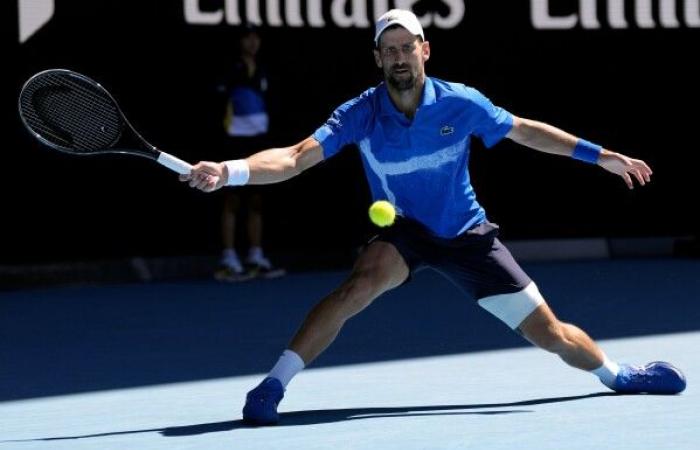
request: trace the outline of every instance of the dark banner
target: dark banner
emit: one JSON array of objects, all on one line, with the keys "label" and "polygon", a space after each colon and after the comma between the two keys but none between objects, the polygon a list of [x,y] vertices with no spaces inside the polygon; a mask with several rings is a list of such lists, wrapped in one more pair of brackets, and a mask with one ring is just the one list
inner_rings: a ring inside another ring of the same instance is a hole
[{"label": "dark banner", "polygon": [[[224,145],[222,119],[225,111],[216,87],[236,56],[236,37],[243,23],[259,24],[262,36],[261,56],[269,72],[270,146],[290,145],[310,135],[338,105],[381,81],[372,54],[372,20],[391,7],[412,8],[422,21],[433,52],[426,68],[429,75],[473,86],[515,115],[541,120],[625,154],[646,160],[654,169],[653,184],[629,192],[622,180],[591,165],[533,151],[506,141],[489,150],[476,143],[470,167],[476,191],[491,220],[500,223],[504,239],[604,236],[673,236],[697,234],[699,226],[694,210],[699,149],[695,137],[700,71],[695,63],[700,47],[700,0],[578,0],[444,0],[440,1],[392,0],[186,0],[154,1],[20,0],[6,3],[2,16],[9,75],[3,85],[2,119],[11,139],[4,146],[2,186],[4,202],[0,239],[3,264],[142,255],[218,253],[221,194],[200,194],[177,181],[177,175],[146,159],[119,155],[78,158],[42,148],[25,133],[17,113],[17,96],[24,80],[39,70],[61,67],[79,71],[99,81],[115,96],[131,123],[151,143],[190,162],[228,159],[236,153]],[[356,148],[351,148],[285,184],[264,187],[266,247],[297,251],[347,249],[361,244],[373,231],[366,214],[370,199]]]}]

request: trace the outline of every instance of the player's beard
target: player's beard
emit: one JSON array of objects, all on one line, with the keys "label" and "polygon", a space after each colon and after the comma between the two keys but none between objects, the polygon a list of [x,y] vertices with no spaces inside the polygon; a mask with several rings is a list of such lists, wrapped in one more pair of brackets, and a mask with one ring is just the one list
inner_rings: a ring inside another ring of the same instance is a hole
[{"label": "player's beard", "polygon": [[[398,91],[405,91],[413,89],[415,86],[417,77],[416,76],[411,69],[410,65],[402,65],[399,64],[392,66],[389,70],[385,72],[385,77],[388,83],[394,88]],[[404,74],[397,76],[393,71],[397,69],[408,69],[408,77]]]}]

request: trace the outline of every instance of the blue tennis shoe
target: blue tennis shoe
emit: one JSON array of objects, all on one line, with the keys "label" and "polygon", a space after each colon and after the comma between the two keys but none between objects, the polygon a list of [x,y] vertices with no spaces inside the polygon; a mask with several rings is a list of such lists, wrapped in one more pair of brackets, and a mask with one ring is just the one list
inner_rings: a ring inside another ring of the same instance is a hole
[{"label": "blue tennis shoe", "polygon": [[279,420],[279,415],[277,411],[277,406],[284,396],[284,388],[279,380],[271,377],[267,377],[255,388],[247,393],[246,402],[243,411],[243,420],[248,423],[255,425],[269,425],[276,424]]},{"label": "blue tennis shoe", "polygon": [[671,395],[681,393],[686,387],[686,379],[683,373],[679,369],[668,363],[657,361],[642,366],[620,365],[620,371],[616,378],[612,389],[620,393],[638,393],[661,394]]}]

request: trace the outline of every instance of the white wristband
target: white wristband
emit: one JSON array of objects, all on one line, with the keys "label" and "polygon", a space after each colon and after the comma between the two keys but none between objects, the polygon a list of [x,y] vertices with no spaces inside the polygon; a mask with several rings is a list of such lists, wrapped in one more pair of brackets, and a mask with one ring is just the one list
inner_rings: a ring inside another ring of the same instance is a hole
[{"label": "white wristband", "polygon": [[249,180],[250,174],[249,165],[245,159],[239,159],[237,160],[233,160],[225,161],[224,163],[226,166],[228,171],[228,175],[227,186],[238,186],[247,184]]}]

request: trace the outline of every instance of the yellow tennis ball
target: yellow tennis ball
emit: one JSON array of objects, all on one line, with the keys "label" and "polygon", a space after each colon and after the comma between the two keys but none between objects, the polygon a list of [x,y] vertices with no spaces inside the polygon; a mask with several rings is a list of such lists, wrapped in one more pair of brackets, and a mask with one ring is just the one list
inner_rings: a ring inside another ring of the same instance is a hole
[{"label": "yellow tennis ball", "polygon": [[395,219],[396,213],[394,206],[386,200],[381,200],[373,203],[369,209],[369,217],[374,224],[380,227],[384,227],[392,225]]}]

